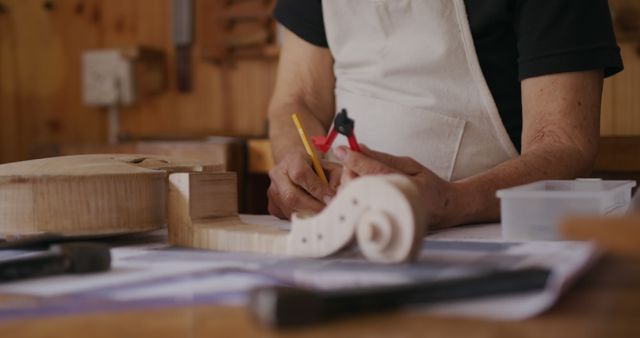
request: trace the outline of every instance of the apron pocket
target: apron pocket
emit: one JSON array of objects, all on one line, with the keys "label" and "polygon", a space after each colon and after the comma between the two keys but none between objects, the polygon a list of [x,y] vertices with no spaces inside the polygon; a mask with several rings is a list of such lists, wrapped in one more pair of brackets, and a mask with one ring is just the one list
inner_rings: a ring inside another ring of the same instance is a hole
[{"label": "apron pocket", "polygon": [[[365,144],[371,149],[391,154],[397,156],[407,156],[414,159],[444,179],[450,180],[466,124],[464,120],[376,98],[351,93],[340,89],[336,89],[336,106],[338,110],[346,107],[350,117],[356,121],[355,132],[359,143]],[[347,144],[345,138],[338,138],[336,144]]]}]

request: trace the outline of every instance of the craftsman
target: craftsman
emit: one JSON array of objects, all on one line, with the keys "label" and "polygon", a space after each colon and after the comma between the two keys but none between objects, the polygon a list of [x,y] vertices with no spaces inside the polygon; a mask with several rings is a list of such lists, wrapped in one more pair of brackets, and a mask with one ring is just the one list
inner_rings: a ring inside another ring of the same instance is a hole
[{"label": "craftsman", "polygon": [[[285,28],[276,87],[269,110],[270,133],[276,165],[270,173],[269,212],[284,219],[299,210],[320,211],[336,192],[338,186],[360,175],[401,173],[411,178],[421,190],[432,228],[499,220],[499,206],[495,190],[543,179],[569,179],[589,175],[597,149],[603,78],[622,71],[622,62],[613,31],[607,0],[279,0],[275,10],[275,17]],[[355,129],[362,152],[355,152],[344,146],[334,148],[333,153],[342,165],[324,163],[330,185],[323,184],[314,173],[291,120],[290,113],[297,112],[311,135],[325,135],[336,112],[344,107],[355,121]]]}]

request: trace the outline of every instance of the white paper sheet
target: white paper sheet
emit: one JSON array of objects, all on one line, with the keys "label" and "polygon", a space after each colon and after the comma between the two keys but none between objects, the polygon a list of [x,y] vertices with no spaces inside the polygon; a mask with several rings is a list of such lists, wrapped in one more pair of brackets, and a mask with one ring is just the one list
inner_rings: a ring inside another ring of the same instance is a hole
[{"label": "white paper sheet", "polygon": [[[227,253],[171,247],[158,240],[158,233],[148,235],[153,242],[112,248],[112,270],[105,273],[78,276],[68,275],[17,282],[0,285],[0,293],[24,294],[49,298],[31,310],[22,308],[15,309],[0,307],[0,319],[75,311],[80,312],[170,306],[177,304],[243,304],[247,291],[254,287],[264,285],[294,285],[323,289],[403,283],[420,280],[438,280],[480,273],[493,269],[515,269],[523,267],[540,266],[552,269],[552,279],[545,291],[528,294],[454,302],[426,307],[419,310],[435,314],[498,319],[522,319],[537,315],[551,306],[563,291],[598,255],[592,244],[575,242],[543,242],[513,243],[500,241],[500,225],[492,224],[457,228],[432,234],[425,242],[419,259],[415,264],[392,265],[375,264],[363,260],[356,250],[328,259],[302,259],[238,253]],[[247,216],[242,219],[250,223],[267,225],[286,229],[289,224],[269,216]],[[0,260],[26,253],[14,251],[0,255]]]}]

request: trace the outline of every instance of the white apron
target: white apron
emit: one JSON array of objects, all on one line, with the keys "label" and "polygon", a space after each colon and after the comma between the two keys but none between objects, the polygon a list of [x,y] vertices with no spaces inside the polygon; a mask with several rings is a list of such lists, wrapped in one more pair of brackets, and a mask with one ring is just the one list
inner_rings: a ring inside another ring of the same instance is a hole
[{"label": "white apron", "polygon": [[359,142],[373,149],[401,156],[412,157],[444,179],[457,180],[482,172],[518,155],[505,129],[478,62],[463,0],[322,0],[323,12],[328,44],[335,61],[334,68],[336,79],[336,111],[346,107],[350,116],[356,120],[355,132]]}]

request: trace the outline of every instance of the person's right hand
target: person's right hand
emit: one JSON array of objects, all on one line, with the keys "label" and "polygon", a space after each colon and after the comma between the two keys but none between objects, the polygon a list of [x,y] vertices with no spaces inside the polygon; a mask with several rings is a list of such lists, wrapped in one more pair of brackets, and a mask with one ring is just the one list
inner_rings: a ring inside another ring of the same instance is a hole
[{"label": "person's right hand", "polygon": [[271,183],[267,193],[269,201],[268,206],[269,213],[280,218],[289,219],[292,213],[299,211],[308,211],[317,212],[321,211],[334,195],[341,176],[341,166],[334,164],[325,164],[325,172],[330,182],[329,186],[325,185],[313,170],[310,157],[306,153],[300,152],[293,152],[286,155],[269,173]]}]

